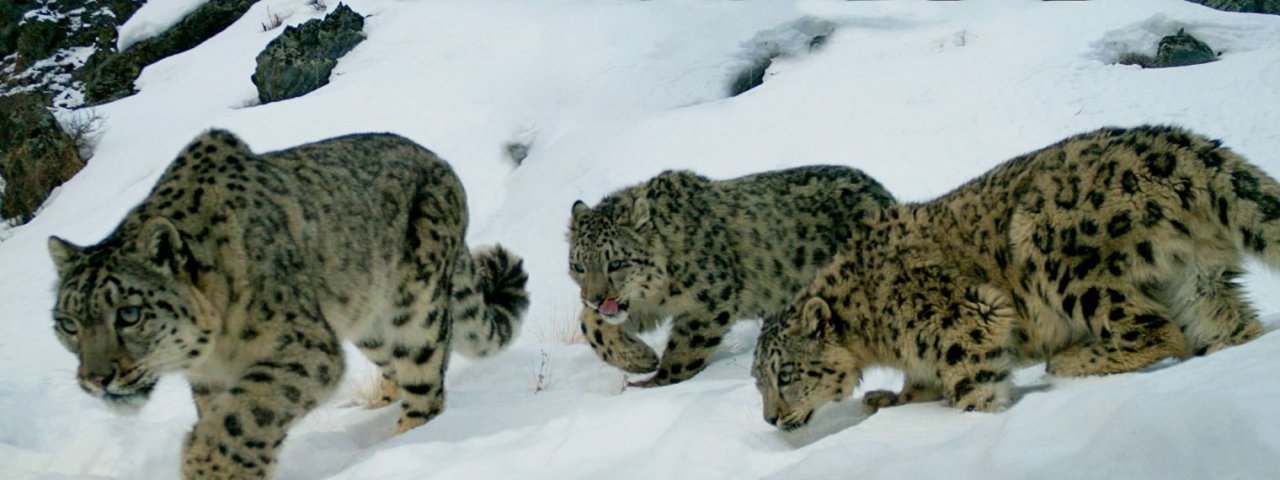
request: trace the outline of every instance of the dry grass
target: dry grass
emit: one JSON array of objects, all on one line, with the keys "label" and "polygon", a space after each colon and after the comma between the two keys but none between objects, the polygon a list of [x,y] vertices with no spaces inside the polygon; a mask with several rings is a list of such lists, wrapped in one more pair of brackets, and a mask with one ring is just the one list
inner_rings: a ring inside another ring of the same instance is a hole
[{"label": "dry grass", "polygon": [[585,343],[586,339],[582,332],[578,316],[581,307],[575,303],[568,307],[561,303],[552,309],[550,323],[540,323],[535,326],[534,335],[538,342],[542,344],[556,343],[566,345],[571,345]]},{"label": "dry grass", "polygon": [[533,374],[533,393],[536,394],[549,389],[552,383],[552,373],[549,354],[544,350],[540,350],[540,360],[538,364],[534,369]]},{"label": "dry grass", "polygon": [[282,18],[279,14],[271,12],[269,8],[267,11],[267,20],[261,24],[262,30],[264,32],[278,28],[284,23]]},{"label": "dry grass", "polygon": [[81,158],[87,160],[91,157],[102,129],[102,125],[106,117],[92,107],[86,109],[78,110],[69,118],[62,122],[63,129],[71,138]]}]

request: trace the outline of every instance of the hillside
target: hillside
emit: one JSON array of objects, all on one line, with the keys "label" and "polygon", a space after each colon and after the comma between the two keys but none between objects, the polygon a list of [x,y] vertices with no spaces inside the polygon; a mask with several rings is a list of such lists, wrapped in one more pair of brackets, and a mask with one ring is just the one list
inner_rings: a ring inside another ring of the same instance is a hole
[{"label": "hillside", "polygon": [[[500,243],[525,257],[533,303],[516,346],[489,362],[452,361],[447,412],[425,426],[389,439],[397,409],[365,410],[357,406],[375,373],[372,365],[348,345],[348,376],[340,393],[293,427],[276,473],[282,479],[846,478],[1123,479],[1275,478],[1280,467],[1280,333],[1203,358],[1105,378],[1048,378],[1039,366],[1017,372],[1022,399],[1001,414],[963,413],[935,402],[890,409],[865,418],[856,398],[823,409],[807,430],[785,435],[764,422],[749,370],[758,322],[740,322],[706,372],[680,385],[648,390],[624,389],[627,377],[600,361],[575,335],[579,292],[567,274],[565,231],[574,199],[594,203],[603,195],[671,168],[688,168],[718,179],[808,163],[842,164],[864,169],[902,200],[924,200],[942,194],[1008,158],[1097,127],[1173,123],[1219,139],[1277,178],[1280,171],[1280,16],[1222,12],[1179,0],[1014,1],[634,0],[352,0],[345,3],[365,17],[366,39],[340,61],[327,86],[299,98],[259,106],[251,79],[255,57],[283,28],[262,31],[271,14],[290,26],[321,16],[302,0],[261,0],[227,30],[193,49],[150,65],[137,81],[138,94],[95,108],[104,120],[94,155],[83,171],[59,188],[32,222],[0,233],[0,479],[175,478],[183,436],[196,417],[185,380],[166,377],[139,416],[119,417],[75,386],[76,361],[51,333],[54,273],[44,242],[54,234],[83,245],[99,241],[142,199],[181,147],[208,127],[231,129],[260,153],[346,133],[388,131],[411,138],[449,160],[464,182],[471,209],[470,244]],[[1183,28],[1222,53],[1216,62],[1153,70],[1114,64],[1124,52],[1154,53],[1156,41]],[[1280,276],[1255,269],[1244,280],[1272,330],[1280,321]],[[194,2],[156,0],[134,15],[160,26]],[[731,98],[729,88],[744,70],[773,56],[762,85]],[[894,372],[876,371],[866,383],[874,389],[902,381]],[[129,42],[139,40],[157,27],[126,24]],[[527,145],[528,155],[518,164],[507,156],[510,144]],[[657,348],[665,334],[645,337]]]}]

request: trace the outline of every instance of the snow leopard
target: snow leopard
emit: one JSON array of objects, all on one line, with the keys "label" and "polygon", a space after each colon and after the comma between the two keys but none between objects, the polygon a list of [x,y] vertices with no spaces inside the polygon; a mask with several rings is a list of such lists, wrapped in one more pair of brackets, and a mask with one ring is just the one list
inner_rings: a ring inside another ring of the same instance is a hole
[{"label": "snow leopard", "polygon": [[999,411],[1011,405],[1011,368],[1045,360],[1048,373],[1060,376],[1105,375],[1140,370],[1166,358],[1183,359],[1250,341],[1263,331],[1238,282],[1244,257],[1255,256],[1273,268],[1280,268],[1280,184],[1217,141],[1174,126],[1143,126],[1134,128],[1107,128],[1074,136],[1046,148],[1014,158],[934,201],[903,203],[867,217],[853,235],[848,250],[818,272],[811,283],[764,323],[752,368],[767,422],[788,431],[806,425],[818,407],[851,394],[868,366],[888,366],[906,372],[903,391],[872,391],[863,398],[867,409],[938,399],[964,410]]},{"label": "snow leopard", "polygon": [[[580,288],[582,330],[597,355],[607,363],[633,373],[655,372],[651,377],[632,384],[643,387],[667,385],[689,379],[702,370],[736,320],[757,317],[779,307],[840,249],[863,218],[894,202],[891,195],[873,178],[854,168],[839,166],[806,166],[716,181],[689,171],[666,171],[647,181],[613,192],[591,208],[580,200],[573,205],[569,233],[569,273]],[[668,316],[674,320],[661,358],[633,334],[656,328]]]},{"label": "snow leopard", "polygon": [[181,372],[189,380],[199,419],[183,443],[182,478],[264,478],[270,475],[289,426],[331,394],[344,373],[342,339],[351,339],[396,387],[401,406],[395,434],[414,428],[440,414],[445,405],[444,378],[451,350],[479,358],[491,355],[513,342],[528,302],[522,259],[499,246],[468,250],[464,240],[468,219],[465,190],[447,163],[413,141],[391,134],[354,134],[257,155],[232,133],[212,129],[190,142],[165,171],[147,197],[105,239],[92,246],[79,247],[55,236],[47,243],[58,274],[54,329],[61,343],[80,359],[77,375],[80,388],[118,410],[135,411],[145,403],[162,373]]}]

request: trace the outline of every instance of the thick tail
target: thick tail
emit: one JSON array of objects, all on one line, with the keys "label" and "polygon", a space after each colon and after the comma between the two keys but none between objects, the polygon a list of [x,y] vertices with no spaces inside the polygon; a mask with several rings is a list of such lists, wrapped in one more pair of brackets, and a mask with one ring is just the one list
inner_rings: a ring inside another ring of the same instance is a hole
[{"label": "thick tail", "polygon": [[453,319],[451,345],[453,350],[471,358],[485,358],[501,351],[511,344],[520,330],[523,316],[529,303],[526,285],[528,277],[520,257],[499,246],[478,248],[461,256],[454,277],[453,301],[451,310]]},{"label": "thick tail", "polygon": [[1214,204],[1215,212],[1221,223],[1228,228],[1245,251],[1255,255],[1272,269],[1280,270],[1280,183],[1255,166],[1246,162],[1243,158],[1231,154],[1216,182],[1217,192],[1210,190],[1211,200]]}]

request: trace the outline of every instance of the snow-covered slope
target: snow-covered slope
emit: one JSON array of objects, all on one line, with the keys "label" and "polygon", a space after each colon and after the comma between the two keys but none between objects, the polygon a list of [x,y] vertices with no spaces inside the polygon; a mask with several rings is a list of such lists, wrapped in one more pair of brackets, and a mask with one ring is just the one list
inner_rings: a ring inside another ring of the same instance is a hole
[{"label": "snow-covered slope", "polygon": [[[0,478],[174,478],[181,442],[195,415],[184,381],[168,377],[139,416],[118,417],[74,386],[75,357],[62,350],[49,329],[54,273],[43,243],[53,233],[83,244],[98,241],[142,198],[178,149],[200,131],[215,125],[236,132],[260,152],[345,133],[388,130],[413,138],[452,162],[467,186],[472,212],[471,243],[501,242],[526,257],[533,302],[522,337],[511,351],[483,364],[457,360],[449,372],[449,410],[428,425],[389,439],[396,411],[354,408],[373,368],[352,350],[347,388],[295,426],[281,456],[278,478],[1091,478],[1276,478],[1280,469],[1280,333],[1216,354],[1139,373],[1072,380],[1045,377],[1037,367],[1018,372],[1026,396],[1002,414],[962,413],[935,403],[891,409],[865,418],[855,400],[829,406],[805,432],[785,436],[766,424],[748,371],[757,323],[739,324],[708,370],[689,382],[654,390],[622,389],[626,379],[574,340],[578,293],[565,272],[567,218],[575,198],[593,202],[608,192],[670,168],[690,168],[718,178],[811,163],[838,163],[864,168],[903,200],[929,199],[1015,155],[1098,126],[1172,122],[1221,139],[1277,177],[1280,170],[1280,17],[1219,12],[1179,0],[886,2],[675,0],[519,0],[349,1],[366,19],[367,40],[340,62],[329,86],[297,99],[257,107],[250,78],[257,53],[281,30],[261,31],[270,11],[292,25],[319,16],[302,0],[263,0],[230,29],[198,47],[145,69],[137,95],[97,108],[107,119],[95,158],[56,194],[35,221],[0,236]],[[1224,53],[1217,63],[1152,71],[1109,64],[1120,52],[1143,51],[1181,26]],[[725,94],[738,71],[776,47],[790,54],[774,61],[762,86],[732,99]],[[1254,299],[1274,326],[1280,309],[1277,276],[1255,273],[1247,278]],[[828,23],[835,31],[812,53],[795,39]],[[518,168],[506,157],[505,145],[529,144],[529,155]],[[158,3],[144,7],[137,17],[164,22]],[[876,371],[870,386],[893,386],[896,374]]]}]

